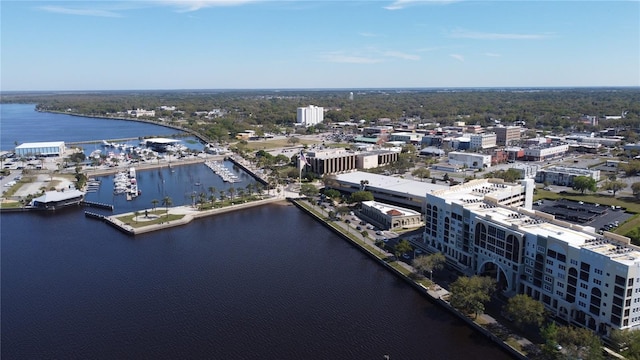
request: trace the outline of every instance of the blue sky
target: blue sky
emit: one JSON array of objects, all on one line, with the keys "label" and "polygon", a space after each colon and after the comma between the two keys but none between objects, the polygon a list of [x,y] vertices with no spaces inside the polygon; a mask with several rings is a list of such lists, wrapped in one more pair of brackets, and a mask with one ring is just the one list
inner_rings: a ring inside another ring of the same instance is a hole
[{"label": "blue sky", "polygon": [[503,87],[605,86],[640,86],[640,1],[429,1],[425,0],[329,1],[246,1],[241,0],[159,1],[2,1],[0,5],[1,90],[243,89],[306,88]]}]

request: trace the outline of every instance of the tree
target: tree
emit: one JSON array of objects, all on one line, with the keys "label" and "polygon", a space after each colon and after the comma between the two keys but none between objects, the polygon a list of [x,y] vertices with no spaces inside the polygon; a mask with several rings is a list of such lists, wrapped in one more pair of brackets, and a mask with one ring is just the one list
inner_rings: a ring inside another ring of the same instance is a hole
[{"label": "tree", "polygon": [[306,184],[301,184],[300,193],[301,194],[305,196],[310,197],[314,196],[318,194],[318,190],[315,185],[304,183]]},{"label": "tree", "polygon": [[628,185],[628,184],[623,181],[617,180],[607,180],[601,187],[602,190],[609,190],[613,192],[613,196],[615,197],[616,193],[621,190],[629,186]]},{"label": "tree", "polygon": [[633,194],[636,198],[636,199],[640,200],[640,182],[636,182],[632,184],[631,187]]},{"label": "tree", "polygon": [[450,304],[456,308],[467,313],[474,313],[476,317],[480,313],[484,312],[484,304],[490,300],[492,294],[495,290],[496,282],[493,278],[477,276],[469,277],[462,276],[450,285]]},{"label": "tree", "polygon": [[505,312],[510,316],[518,327],[522,328],[526,325],[534,325],[538,327],[542,325],[544,318],[544,305],[540,302],[531,298],[525,294],[519,294],[510,298],[504,308]]},{"label": "tree", "polygon": [[421,167],[416,169],[412,172],[412,176],[420,178],[423,182],[425,178],[429,178],[431,176],[430,171],[431,170],[424,168],[426,167]]},{"label": "tree", "polygon": [[419,256],[413,260],[413,267],[421,274],[425,271],[430,273],[430,280],[432,280],[432,274],[434,270],[439,270],[443,268],[446,261],[446,257],[442,253],[438,252],[430,255],[423,256]]},{"label": "tree", "polygon": [[235,188],[232,186],[227,190],[230,196],[231,202],[233,203],[235,191]]},{"label": "tree", "polygon": [[292,145],[294,146],[300,142],[300,139],[294,136],[292,136],[288,138],[287,142]]},{"label": "tree", "polygon": [[368,231],[364,230],[363,229],[360,233],[362,236],[364,241],[364,239],[366,239],[369,234],[368,235]]},{"label": "tree", "polygon": [[217,189],[215,187],[211,186],[207,188],[210,194],[209,198],[212,203],[215,201],[216,197],[216,193]]},{"label": "tree", "polygon": [[597,191],[597,185],[596,180],[591,177],[587,176],[576,176],[573,180],[573,190],[580,191],[583,195],[585,190],[589,190],[589,191],[593,192]]},{"label": "tree", "polygon": [[414,250],[411,244],[408,240],[404,239],[402,239],[394,248],[395,254],[398,258],[401,254],[408,253]]},{"label": "tree", "polygon": [[364,201],[373,201],[374,199],[373,195],[371,192],[367,191],[357,191],[353,193],[352,193],[350,197],[350,202],[353,203],[360,203]]},{"label": "tree", "polygon": [[340,206],[335,209],[335,210],[337,214],[342,215],[350,214],[351,210],[348,206]]},{"label": "tree", "polygon": [[443,181],[447,182],[449,181],[449,177],[448,173],[445,173],[442,179]]},{"label": "tree", "polygon": [[543,329],[542,334],[547,352],[551,352],[558,349],[558,345],[561,346],[562,351],[555,354],[562,359],[580,359],[599,360],[604,359],[602,352],[602,345],[598,336],[592,330],[585,328],[579,328],[571,326],[558,326],[552,323],[547,328]]},{"label": "tree", "polygon": [[613,330],[611,335],[611,339],[614,344],[617,344],[617,350],[627,359],[640,359],[640,331],[633,331],[626,329],[624,330]]},{"label": "tree", "polygon": [[325,188],[333,189],[338,187],[339,185],[335,175],[331,174],[326,174],[322,176],[322,181],[323,183]]},{"label": "tree", "polygon": [[361,180],[360,183],[360,187],[361,191],[365,191],[367,186],[369,183],[369,181],[367,180]]},{"label": "tree", "polygon": [[324,191],[324,195],[329,198],[331,199],[335,199],[340,197],[340,192],[334,189],[329,189]]},{"label": "tree", "polygon": [[155,210],[157,205],[159,202],[159,200],[155,199],[154,199],[151,201],[152,205],[152,210]]},{"label": "tree", "polygon": [[169,208],[172,204],[172,200],[169,196],[165,196],[162,201],[162,205],[166,207],[166,214],[168,218],[168,212]]}]

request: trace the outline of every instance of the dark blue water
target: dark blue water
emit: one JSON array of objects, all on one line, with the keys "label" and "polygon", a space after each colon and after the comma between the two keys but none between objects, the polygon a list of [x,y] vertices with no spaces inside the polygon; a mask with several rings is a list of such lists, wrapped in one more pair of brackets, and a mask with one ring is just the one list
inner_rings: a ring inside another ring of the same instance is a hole
[{"label": "dark blue water", "polygon": [[[131,121],[80,117],[63,114],[44,113],[36,112],[34,104],[0,104],[0,150],[8,151],[13,149],[17,144],[28,142],[38,142],[57,141],[74,142],[110,139],[117,139],[146,136],[166,136],[181,133],[177,130],[156,125]],[[191,137],[183,140],[184,146],[189,146]],[[87,147],[89,152],[93,149],[93,145]]]},{"label": "dark blue water", "polygon": [[163,199],[168,196],[174,206],[183,205],[189,205],[200,200],[200,194],[204,193],[207,203],[213,189],[215,197],[220,198],[220,191],[223,191],[226,198],[230,197],[229,189],[233,188],[234,198],[242,192],[246,194],[257,192],[256,188],[246,187],[250,184],[257,184],[255,179],[227,161],[224,165],[239,177],[241,181],[236,183],[226,183],[210,169],[203,164],[182,166],[174,165],[170,169],[166,166],[157,169],[136,171],[138,187],[142,191],[141,195],[128,202],[123,194],[115,195],[113,191],[113,175],[93,177],[102,183],[96,192],[87,193],[85,200],[113,204],[115,213],[130,212],[143,209],[151,208],[154,200],[158,200],[160,205]]},{"label": "dark blue water", "polygon": [[[85,218],[81,208],[63,210],[53,214],[37,213],[2,214],[0,218],[1,272],[1,359],[130,359],[381,359],[383,354],[390,354],[392,359],[460,359],[469,358],[508,359],[508,355],[445,311],[435,306],[388,272],[296,208],[288,205],[270,205],[198,220],[186,226],[134,237],[127,236],[99,221]],[[127,203],[123,198],[115,199],[117,213],[150,207],[150,199],[166,193],[174,197],[174,203],[189,203],[192,199],[179,196],[191,190],[189,182],[195,179],[217,185],[216,176],[201,164],[167,173],[168,169],[139,173],[143,196]],[[89,194],[97,201],[111,202],[114,198],[106,178],[99,193]],[[160,177],[165,179],[164,190],[157,188]]]}]

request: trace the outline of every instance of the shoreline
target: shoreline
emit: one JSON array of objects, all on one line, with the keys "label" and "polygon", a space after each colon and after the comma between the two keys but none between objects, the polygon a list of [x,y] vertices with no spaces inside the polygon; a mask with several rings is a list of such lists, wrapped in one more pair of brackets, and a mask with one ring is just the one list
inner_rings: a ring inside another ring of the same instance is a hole
[{"label": "shoreline", "polygon": [[127,117],[110,116],[102,115],[90,115],[78,113],[67,112],[52,110],[44,110],[34,109],[35,111],[40,112],[46,113],[61,114],[79,117],[83,117],[100,119],[129,121],[138,122],[156,125],[177,130],[191,134],[204,144],[210,143],[210,139],[205,136],[194,130],[190,129],[177,125],[170,124],[157,120],[144,119]]},{"label": "shoreline", "polygon": [[[463,321],[472,328],[489,339],[515,358],[520,360],[524,360],[528,359],[527,355],[523,353],[495,335],[471,318],[467,316],[451,306],[447,300],[449,292],[441,286],[434,282],[431,286],[427,287],[417,282],[392,265],[388,259],[382,258],[371,250],[345,233],[337,226],[333,226],[331,222],[321,217],[308,207],[315,209],[315,206],[310,204],[301,204],[306,200],[302,199],[287,199],[299,209],[306,213],[365,254],[377,263],[385,268],[400,279],[404,281],[419,293],[433,303],[439,306]],[[499,324],[494,318],[484,312],[483,314],[476,316],[483,319],[487,324],[494,323]],[[400,263],[400,267],[410,271],[414,270],[409,265],[399,261],[392,262]],[[518,342],[524,346],[533,343],[520,336]]]}]

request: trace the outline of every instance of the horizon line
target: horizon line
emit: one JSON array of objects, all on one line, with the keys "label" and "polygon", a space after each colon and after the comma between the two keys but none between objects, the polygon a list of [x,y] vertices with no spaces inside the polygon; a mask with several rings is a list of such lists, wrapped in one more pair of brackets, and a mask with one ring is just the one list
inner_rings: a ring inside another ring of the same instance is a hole
[{"label": "horizon line", "polygon": [[266,88],[181,88],[149,89],[104,89],[100,90],[96,89],[72,90],[0,90],[0,94],[21,93],[67,93],[90,92],[96,93],[103,92],[148,92],[171,91],[181,92],[188,91],[223,91],[227,92],[234,91],[331,91],[376,90],[448,90],[452,89],[461,90],[465,90],[481,89],[486,90],[497,89],[567,89],[629,89],[636,88],[640,89],[640,85],[595,85],[591,86],[583,85],[565,85],[561,86],[444,86],[422,87],[350,87],[304,88],[300,87]]}]

